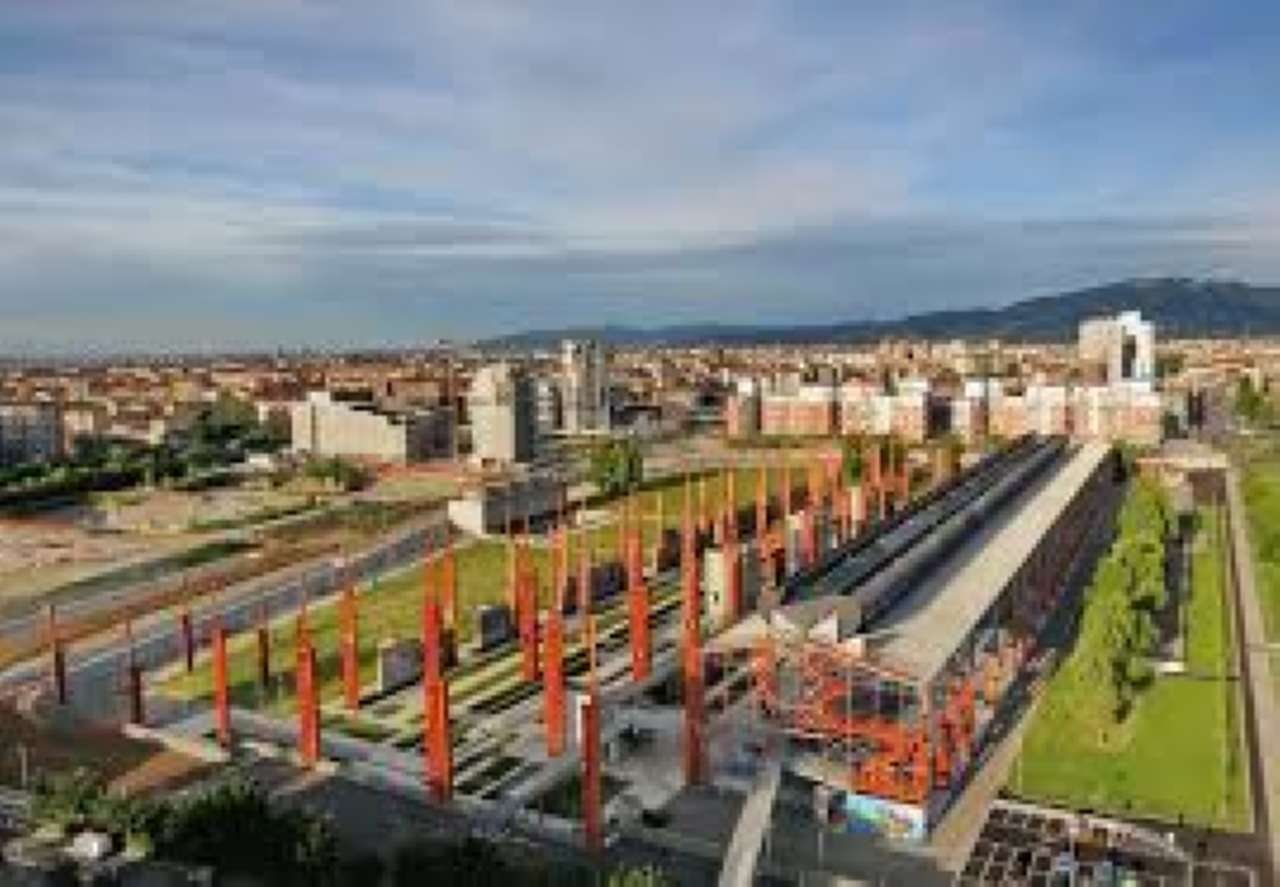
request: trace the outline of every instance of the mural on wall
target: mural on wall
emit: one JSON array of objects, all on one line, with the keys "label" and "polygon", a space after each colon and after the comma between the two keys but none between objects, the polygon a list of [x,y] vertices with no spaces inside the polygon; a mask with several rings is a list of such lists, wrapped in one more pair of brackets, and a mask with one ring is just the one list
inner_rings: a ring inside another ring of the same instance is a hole
[{"label": "mural on wall", "polygon": [[872,796],[851,793],[845,796],[845,809],[846,827],[850,832],[876,835],[892,840],[923,842],[926,837],[926,816],[923,808],[899,803]]}]

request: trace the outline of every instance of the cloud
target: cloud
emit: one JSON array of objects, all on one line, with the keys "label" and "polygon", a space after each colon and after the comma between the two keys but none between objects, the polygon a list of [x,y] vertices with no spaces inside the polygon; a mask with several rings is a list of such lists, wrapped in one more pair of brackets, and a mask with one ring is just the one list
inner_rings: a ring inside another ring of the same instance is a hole
[{"label": "cloud", "polygon": [[1266,83],[1280,68],[1268,30],[1248,15],[1170,6],[1150,28],[1124,28],[1133,13],[1077,7],[1036,13],[1002,2],[960,6],[908,3],[873,11],[841,3],[627,3],[377,2],[360,6],[305,2],[142,0],[124,5],[19,4],[0,23],[0,308],[7,318],[0,342],[63,342],[68,322],[110,341],[330,341],[333,337],[426,338],[577,321],[654,322],[725,315],[814,322],[830,317],[882,316],[967,301],[988,303],[1115,275],[1231,269],[1260,278],[1277,275],[1274,153],[1280,140]]}]

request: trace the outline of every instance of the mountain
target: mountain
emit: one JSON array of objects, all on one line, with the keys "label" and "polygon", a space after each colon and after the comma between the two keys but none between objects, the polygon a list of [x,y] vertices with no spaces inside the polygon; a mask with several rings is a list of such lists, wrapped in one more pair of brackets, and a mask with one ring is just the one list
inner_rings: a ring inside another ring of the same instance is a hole
[{"label": "mountain", "polygon": [[483,346],[521,350],[549,346],[565,338],[591,338],[613,345],[639,345],[860,343],[891,337],[946,339],[954,338],[1035,341],[1073,341],[1081,319],[1139,309],[1146,319],[1153,320],[1161,337],[1231,336],[1280,334],[1280,286],[1255,286],[1243,282],[1178,278],[1141,278],[1024,300],[1000,308],[964,309],[916,314],[890,321],[852,321],[820,325],[768,326],[697,324],[650,328],[607,326],[530,331],[490,340]]}]

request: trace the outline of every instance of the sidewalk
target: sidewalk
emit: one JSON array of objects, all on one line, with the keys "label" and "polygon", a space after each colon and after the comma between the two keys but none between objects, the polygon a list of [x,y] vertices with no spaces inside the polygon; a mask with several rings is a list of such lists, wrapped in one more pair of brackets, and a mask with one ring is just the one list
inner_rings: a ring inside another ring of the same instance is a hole
[{"label": "sidewalk", "polygon": [[1265,836],[1270,849],[1272,878],[1277,876],[1277,862],[1280,858],[1280,820],[1276,803],[1280,795],[1280,715],[1277,711],[1275,687],[1271,673],[1264,618],[1257,590],[1252,550],[1237,470],[1230,468],[1226,475],[1228,515],[1232,538],[1231,559],[1236,584],[1243,638],[1241,650],[1241,668],[1247,683],[1246,708],[1252,722],[1245,726],[1252,731],[1257,754],[1252,762],[1255,805],[1256,830]]}]

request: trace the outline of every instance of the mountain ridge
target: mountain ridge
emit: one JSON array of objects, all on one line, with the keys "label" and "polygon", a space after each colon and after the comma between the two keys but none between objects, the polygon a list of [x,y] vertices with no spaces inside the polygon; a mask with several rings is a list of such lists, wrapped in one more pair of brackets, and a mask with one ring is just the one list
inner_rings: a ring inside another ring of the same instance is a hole
[{"label": "mountain ridge", "polygon": [[609,324],[533,330],[491,338],[483,343],[486,347],[521,349],[545,347],[566,338],[591,338],[613,345],[861,344],[883,338],[974,339],[996,338],[1032,342],[1073,341],[1081,319],[1136,309],[1156,324],[1157,334],[1167,338],[1280,334],[1280,285],[1257,285],[1231,280],[1161,277],[1130,279],[1054,294],[1035,296],[998,307],[961,309],[917,313],[889,321],[844,321],[833,324],[762,325],[684,324],[645,328]]}]

